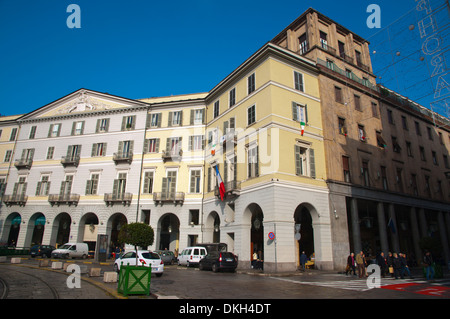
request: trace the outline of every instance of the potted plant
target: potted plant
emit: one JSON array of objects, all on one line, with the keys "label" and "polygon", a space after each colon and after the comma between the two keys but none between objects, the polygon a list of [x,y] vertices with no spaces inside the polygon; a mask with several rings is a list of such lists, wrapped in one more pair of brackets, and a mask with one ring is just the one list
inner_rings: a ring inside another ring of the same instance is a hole
[{"label": "potted plant", "polygon": [[129,294],[143,294],[150,295],[150,287],[151,267],[138,266],[138,247],[146,247],[152,245],[154,240],[154,232],[152,227],[143,223],[132,223],[130,224],[125,224],[121,229],[119,233],[118,240],[122,243],[128,244],[135,247],[136,255],[136,266],[126,266],[120,267],[118,287],[118,292],[123,294],[126,296]]}]

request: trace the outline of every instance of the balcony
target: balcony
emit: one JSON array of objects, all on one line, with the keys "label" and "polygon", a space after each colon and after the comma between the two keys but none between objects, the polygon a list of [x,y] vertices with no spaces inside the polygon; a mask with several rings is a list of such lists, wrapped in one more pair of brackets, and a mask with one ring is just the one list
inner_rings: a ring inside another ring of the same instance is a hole
[{"label": "balcony", "polygon": [[5,205],[9,207],[14,205],[25,206],[26,203],[29,196],[25,195],[11,194],[13,195],[4,195],[3,197],[3,201],[5,204]]},{"label": "balcony", "polygon": [[357,58],[357,66],[364,70],[365,71],[370,73],[370,67],[364,64],[359,60]]},{"label": "balcony", "polygon": [[71,166],[77,167],[79,165],[80,157],[81,156],[75,155],[73,156],[63,156],[61,159],[61,163],[64,167]]},{"label": "balcony", "polygon": [[167,193],[157,192],[153,194],[153,199],[157,205],[159,202],[161,205],[165,202],[172,202],[176,205],[177,204],[183,204],[185,197],[185,193],[183,192],[171,192]]},{"label": "balcony", "polygon": [[127,152],[122,152],[122,151],[113,154],[113,160],[115,163],[116,164],[124,162],[131,164],[131,163],[133,159],[133,153],[129,151]]},{"label": "balcony", "polygon": [[[229,199],[235,198],[236,197],[240,195],[240,182],[234,181],[229,181],[225,183],[224,182],[225,190],[225,194],[224,198]],[[214,190],[214,195],[219,198],[220,198],[220,195],[219,188],[216,186]]]},{"label": "balcony", "polygon": [[15,161],[14,166],[18,169],[30,169],[32,165],[33,160],[31,159],[20,159]]},{"label": "balcony", "polygon": [[104,196],[104,200],[107,206],[112,206],[115,204],[121,204],[124,206],[128,205],[129,206],[130,206],[132,199],[132,193],[117,193],[119,194],[111,193],[105,193]]},{"label": "balcony", "polygon": [[176,149],[167,149],[162,151],[162,157],[163,161],[170,160],[180,160],[181,157],[183,153],[182,149],[174,148]]},{"label": "balcony", "polygon": [[55,205],[59,206],[62,205],[66,205],[70,206],[72,205],[77,206],[80,198],[80,194],[50,194],[48,198],[48,200],[52,207]]}]

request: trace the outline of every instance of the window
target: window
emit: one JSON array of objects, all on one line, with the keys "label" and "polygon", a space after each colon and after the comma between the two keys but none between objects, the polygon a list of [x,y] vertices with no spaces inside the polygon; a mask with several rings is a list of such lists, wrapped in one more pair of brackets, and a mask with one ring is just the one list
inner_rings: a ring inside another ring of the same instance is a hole
[{"label": "window", "polygon": [[193,125],[204,124],[204,109],[193,109],[195,110],[191,110],[190,117],[191,115],[190,124]]},{"label": "window", "polygon": [[49,160],[53,159],[54,151],[55,147],[54,149],[54,146],[49,146],[47,152],[47,154],[46,159]]},{"label": "window", "polygon": [[396,137],[392,136],[391,136],[393,148],[393,151],[397,153],[400,153],[401,149],[400,145],[399,145]]},{"label": "window", "polygon": [[72,128],[71,135],[82,135],[84,130],[84,121],[76,121],[78,122],[73,122]]},{"label": "window", "polygon": [[190,185],[190,193],[200,193],[201,191],[201,182],[200,184],[201,178],[201,170],[199,169],[194,169],[196,170],[191,170]]},{"label": "window", "polygon": [[413,194],[416,196],[420,195],[418,194],[417,179],[416,174],[411,174],[411,186],[413,190]]},{"label": "window", "polygon": [[401,168],[397,168],[396,171],[396,179],[398,190],[398,191],[403,192],[403,187],[402,174],[402,170]]},{"label": "window", "polygon": [[108,132],[109,126],[109,118],[105,118],[103,119],[99,119],[97,120],[96,129],[96,133],[103,132]]},{"label": "window", "polygon": [[258,146],[253,146],[253,147],[247,149],[248,168],[248,172],[247,177],[250,178],[259,176],[258,156]]},{"label": "window", "polygon": [[35,137],[37,126],[32,126],[30,130],[29,137],[29,139],[34,139]]},{"label": "window", "polygon": [[429,127],[427,127],[427,132],[429,140],[433,140],[432,129]]},{"label": "window", "polygon": [[124,116],[122,120],[121,132],[122,131],[135,130],[136,119],[136,115],[131,115],[133,116]]},{"label": "window", "polygon": [[379,146],[377,147],[386,148],[386,146],[387,146],[385,141],[384,140],[380,131],[376,131],[377,145]]},{"label": "window", "polygon": [[305,105],[299,104],[295,102],[292,102],[292,108],[293,116],[293,120],[304,124],[305,126],[308,121],[308,119],[307,106]]},{"label": "window", "polygon": [[113,198],[122,198],[125,193],[126,187],[126,185],[127,173],[119,173],[118,175],[118,179],[116,179],[114,180],[113,189]]},{"label": "window", "polygon": [[364,126],[362,125],[358,125],[358,137],[360,141],[365,142],[367,141],[366,132],[365,134]]},{"label": "window", "polygon": [[339,117],[338,120],[338,124],[339,134],[341,134],[345,136],[347,136],[347,131],[345,123],[345,119]]},{"label": "window", "polygon": [[301,55],[305,54],[308,50],[308,43],[306,35],[306,32],[299,37],[299,54]]},{"label": "window", "polygon": [[4,161],[5,162],[9,162],[11,161],[12,151],[13,150],[7,150],[5,154]]},{"label": "window", "polygon": [[153,192],[153,188],[154,172],[152,171],[146,171],[144,175],[144,181],[143,190],[142,192],[147,194],[151,194]]},{"label": "window", "polygon": [[402,122],[402,126],[404,130],[408,130],[407,118],[405,116],[401,116]]},{"label": "window", "polygon": [[406,141],[406,148],[408,157],[413,157],[411,145],[411,142]]},{"label": "window", "polygon": [[378,108],[378,104],[373,102],[371,102],[372,109],[372,113],[373,117],[374,117],[378,118],[379,116]]},{"label": "window", "polygon": [[362,164],[362,169],[361,171],[363,179],[364,186],[370,186],[369,168],[369,165],[368,161],[363,161]]},{"label": "window", "polygon": [[416,134],[420,136],[421,136],[421,133],[420,126],[419,122],[415,121],[415,126]]},{"label": "window", "polygon": [[13,128],[11,131],[11,133],[9,141],[15,141],[17,133],[17,128]]},{"label": "window", "polygon": [[106,148],[107,144],[105,143],[94,143],[92,147],[92,149],[91,156],[94,157],[102,156],[106,156]]},{"label": "window", "polygon": [[144,152],[147,153],[158,153],[159,151],[160,138],[153,138],[151,139],[146,139],[144,143]]},{"label": "window", "polygon": [[326,50],[328,49],[327,38],[327,34],[325,33],[326,32],[320,31],[320,43],[322,48]]},{"label": "window", "polygon": [[98,191],[99,175],[98,173],[95,173],[91,174],[90,180],[87,180],[85,194],[88,195],[97,195]]},{"label": "window", "polygon": [[76,161],[79,159],[81,151],[81,145],[69,145],[67,150],[66,159],[66,160],[71,161]]},{"label": "window", "polygon": [[348,183],[352,182],[351,181],[350,168],[350,161],[349,157],[345,156],[342,156],[343,173],[344,177],[344,181]]},{"label": "window", "polygon": [[445,168],[448,168],[446,169],[450,168],[449,165],[448,159],[447,155],[443,155],[443,160]]},{"label": "window", "polygon": [[236,89],[234,88],[229,91],[229,107],[231,107],[235,105],[236,101]]},{"label": "window", "polygon": [[219,116],[220,108],[219,100],[214,103],[213,116],[215,118]]},{"label": "window", "polygon": [[133,156],[133,151],[134,141],[133,141],[127,140],[129,141],[119,141],[118,150],[119,156],[124,157],[128,157]]},{"label": "window", "polygon": [[420,157],[422,161],[426,161],[425,152],[424,147],[420,146],[419,147]]},{"label": "window", "polygon": [[354,98],[355,110],[361,111],[361,107],[360,96],[356,95],[354,95]]},{"label": "window", "polygon": [[394,121],[393,117],[393,113],[392,110],[388,109],[387,108],[388,122],[390,124],[395,124]]},{"label": "window", "polygon": [[175,170],[170,170],[172,171],[167,171],[167,177],[164,177],[162,181],[162,194],[168,198],[176,196],[175,195],[176,191],[177,171]]},{"label": "window", "polygon": [[426,175],[425,175],[425,192],[428,197],[431,197],[431,193],[430,180],[430,176]]},{"label": "window", "polygon": [[169,112],[169,117],[168,126],[181,126],[182,120],[182,111],[175,111],[173,112]]},{"label": "window", "polygon": [[438,133],[440,144],[444,145],[442,132],[438,132]]},{"label": "window", "polygon": [[432,160],[434,165],[438,165],[438,163],[437,156],[435,151],[432,151]]},{"label": "window", "polygon": [[338,41],[338,45],[339,55],[341,58],[345,58],[346,57],[345,52],[345,44],[343,42],[339,41]]},{"label": "window", "polygon": [[380,172],[381,176],[382,184],[384,190],[388,190],[387,175],[386,171],[386,167],[382,166],[380,168]]},{"label": "window", "polygon": [[190,209],[189,212],[189,223],[192,225],[199,225],[199,210],[197,209]]},{"label": "window", "polygon": [[250,94],[255,91],[255,73],[252,74],[248,77],[247,82],[248,94]]},{"label": "window", "polygon": [[14,184],[13,193],[13,197],[18,197],[16,196],[24,197],[26,193],[27,186],[26,177],[22,176],[17,180],[19,181]]},{"label": "window", "polygon": [[161,127],[161,123],[162,115],[161,113],[152,113],[154,114],[149,114],[147,118],[147,128],[149,127],[153,128],[157,128]]},{"label": "window", "polygon": [[256,122],[256,114],[255,105],[251,105],[247,110],[247,124],[248,126]]},{"label": "window", "polygon": [[61,183],[60,192],[60,196],[67,196],[71,194],[71,192],[73,181],[73,175],[66,175],[65,180],[64,179]]},{"label": "window", "polygon": [[48,138],[49,137],[59,137],[61,128],[61,124],[51,124],[49,128]]},{"label": "window", "polygon": [[342,90],[340,87],[335,86],[335,101],[339,103],[343,103]]},{"label": "window", "polygon": [[170,154],[175,155],[179,154],[182,144],[182,137],[175,137],[171,138],[167,138],[166,143],[166,152],[170,152]]},{"label": "window", "polygon": [[294,71],[294,85],[295,89],[300,91],[304,92],[303,74],[300,73],[296,71]]},{"label": "window", "polygon": [[203,150],[204,148],[204,136],[202,135],[195,135],[189,137],[189,141],[188,150],[191,151]]}]

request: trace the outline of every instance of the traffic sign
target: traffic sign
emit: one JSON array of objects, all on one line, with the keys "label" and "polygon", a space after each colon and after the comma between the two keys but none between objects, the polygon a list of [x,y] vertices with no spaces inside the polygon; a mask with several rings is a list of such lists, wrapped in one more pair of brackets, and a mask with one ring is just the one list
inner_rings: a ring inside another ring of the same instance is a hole
[{"label": "traffic sign", "polygon": [[269,232],[268,235],[268,236],[270,240],[274,240],[275,238],[275,234],[273,232]]}]

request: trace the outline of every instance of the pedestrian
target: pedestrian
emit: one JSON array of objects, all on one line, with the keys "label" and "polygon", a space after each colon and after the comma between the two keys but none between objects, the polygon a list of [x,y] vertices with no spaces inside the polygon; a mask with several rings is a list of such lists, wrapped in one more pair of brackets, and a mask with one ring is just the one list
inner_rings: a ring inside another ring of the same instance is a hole
[{"label": "pedestrian", "polygon": [[423,260],[426,272],[426,279],[429,280],[433,280],[434,278],[435,273],[433,265],[433,259],[431,254],[428,250],[425,255]]},{"label": "pedestrian", "polygon": [[382,278],[385,278],[387,267],[388,269],[387,262],[387,261],[385,257],[383,252],[382,252],[377,256],[376,261],[377,263],[380,268],[380,271]]},{"label": "pedestrian", "polygon": [[302,251],[300,258],[301,271],[305,271],[306,269],[306,264],[308,260],[308,258],[306,254],[305,255],[305,251]]},{"label": "pedestrian", "polygon": [[393,253],[393,263],[394,273],[395,279],[398,279],[399,275],[400,275],[402,279],[404,278],[402,273],[401,272],[401,262],[399,258],[397,253]]},{"label": "pedestrian", "polygon": [[391,252],[388,252],[387,263],[390,275],[392,276],[390,277],[394,277],[393,259],[393,256]]},{"label": "pedestrian", "polygon": [[363,251],[361,251],[356,257],[356,262],[358,270],[358,274],[359,278],[362,278],[365,274],[364,256]]},{"label": "pedestrian", "polygon": [[406,254],[402,253],[400,253],[400,258],[399,256],[401,263],[401,269],[402,279],[404,276],[406,272],[410,278],[412,278],[410,270],[408,266],[407,257],[406,259]]},{"label": "pedestrian", "polygon": [[354,255],[353,251],[348,257],[347,259],[346,274],[347,276],[350,271],[350,274],[353,270],[353,275],[357,276],[356,275],[355,267],[356,263]]}]

